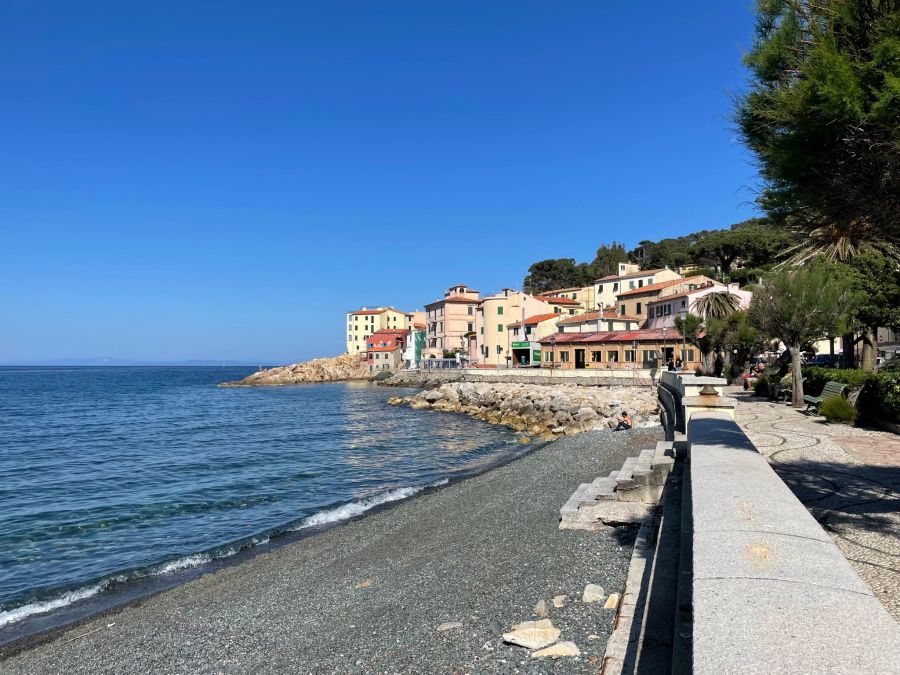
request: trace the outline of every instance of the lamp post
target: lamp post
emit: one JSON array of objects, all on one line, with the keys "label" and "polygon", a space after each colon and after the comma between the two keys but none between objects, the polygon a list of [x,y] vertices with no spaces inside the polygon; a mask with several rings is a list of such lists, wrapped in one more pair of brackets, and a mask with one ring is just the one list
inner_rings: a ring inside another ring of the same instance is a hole
[{"label": "lamp post", "polygon": [[682,329],[681,331],[683,339],[682,364],[682,369],[684,369],[686,361],[686,336],[684,328],[686,320],[688,313],[687,309],[683,309],[678,312],[678,315],[682,322]]},{"label": "lamp post", "polygon": [[666,354],[667,344],[666,340],[667,340],[668,327],[664,326],[662,329],[663,343],[663,349],[662,360],[664,365],[668,362],[665,358]]}]

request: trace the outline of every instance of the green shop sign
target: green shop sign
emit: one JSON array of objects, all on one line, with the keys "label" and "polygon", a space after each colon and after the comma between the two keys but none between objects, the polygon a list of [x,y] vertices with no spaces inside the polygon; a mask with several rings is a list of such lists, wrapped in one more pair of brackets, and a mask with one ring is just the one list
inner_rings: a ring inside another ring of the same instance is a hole
[{"label": "green shop sign", "polygon": [[532,343],[528,342],[512,342],[512,348],[515,349],[530,349]]}]

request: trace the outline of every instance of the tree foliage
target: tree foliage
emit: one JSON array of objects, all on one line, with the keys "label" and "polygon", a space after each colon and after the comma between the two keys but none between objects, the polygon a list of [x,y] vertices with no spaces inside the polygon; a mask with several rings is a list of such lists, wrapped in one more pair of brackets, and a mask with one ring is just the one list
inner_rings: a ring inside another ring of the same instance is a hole
[{"label": "tree foliage", "polygon": [[740,305],[740,298],[732,293],[726,292],[711,292],[701,297],[695,302],[694,309],[700,316],[707,320],[712,318],[719,319],[726,317],[736,311]]},{"label": "tree foliage", "polygon": [[836,335],[842,331],[853,299],[848,278],[835,265],[824,262],[818,262],[802,268],[776,271],[766,276],[757,287],[750,305],[749,314],[751,323],[768,337],[782,341],[791,352],[793,380],[793,402],[796,407],[802,405],[801,349],[805,344],[819,339]]},{"label": "tree foliage", "polygon": [[629,258],[623,244],[614,241],[610,245],[602,244],[597,250],[594,260],[590,263],[578,263],[572,258],[542,260],[531,265],[523,282],[525,292],[537,294],[561,288],[584,287],[589,285],[599,278],[617,273],[619,263],[628,262]]},{"label": "tree foliage", "polygon": [[754,76],[749,91],[737,102],[736,119],[745,144],[755,153],[765,186],[758,203],[776,220],[809,231],[811,245],[798,249],[803,262],[823,253],[830,258],[844,261],[858,252],[898,241],[900,224],[900,8],[899,0],[757,0],[757,24],[755,44],[744,60]]}]

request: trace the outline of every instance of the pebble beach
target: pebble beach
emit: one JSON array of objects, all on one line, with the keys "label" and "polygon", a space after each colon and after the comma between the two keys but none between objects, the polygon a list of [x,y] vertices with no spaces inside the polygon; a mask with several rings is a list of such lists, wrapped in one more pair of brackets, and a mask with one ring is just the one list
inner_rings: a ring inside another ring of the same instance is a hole
[{"label": "pebble beach", "polygon": [[[515,461],[294,543],[290,543],[160,594],[88,620],[70,629],[0,652],[0,668],[4,673],[291,672],[341,673],[432,672],[596,672],[600,666],[615,613],[600,602],[582,602],[585,585],[596,584],[608,594],[622,592],[636,530],[632,527],[596,532],[558,529],[560,507],[579,484],[618,468],[625,458],[661,440],[660,429],[638,429],[626,432],[592,431],[546,443]],[[542,599],[560,638],[575,643],[581,655],[536,659],[528,649],[506,643],[501,636],[516,624],[540,618],[533,610]]]}]

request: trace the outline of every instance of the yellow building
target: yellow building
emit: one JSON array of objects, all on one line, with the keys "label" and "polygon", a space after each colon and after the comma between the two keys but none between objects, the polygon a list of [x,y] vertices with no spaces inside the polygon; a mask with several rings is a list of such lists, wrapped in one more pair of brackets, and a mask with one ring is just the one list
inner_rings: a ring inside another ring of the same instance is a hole
[{"label": "yellow building", "polygon": [[476,320],[476,328],[477,362],[482,365],[499,366],[511,365],[513,358],[512,345],[514,341],[512,333],[506,326],[510,323],[518,323],[530,316],[555,313],[549,304],[522,292],[509,289],[504,289],[499,293],[483,298],[478,308]]},{"label": "yellow building", "polygon": [[569,316],[584,313],[584,309],[579,301],[565,296],[554,296],[536,295],[534,298],[549,305],[552,312]]},{"label": "yellow building", "polygon": [[384,307],[368,308],[364,307],[359,310],[347,312],[347,353],[366,353],[366,340],[378,330],[387,329],[411,329],[413,322],[413,314],[404,312],[391,307]]},{"label": "yellow building", "polygon": [[558,289],[540,294],[545,297],[561,297],[570,299],[578,302],[584,312],[596,310],[595,297],[595,286],[592,285],[584,287],[578,287]]},{"label": "yellow building", "polygon": [[604,312],[591,312],[563,318],[557,323],[557,331],[561,333],[582,333],[631,330],[639,328],[643,321],[642,317],[622,315],[612,309]]},{"label": "yellow building", "polygon": [[682,277],[678,273],[667,268],[644,270],[639,270],[637,265],[620,263],[618,274],[605,277],[597,280],[594,285],[596,306],[592,309],[605,309],[615,305],[619,294],[663,282],[672,281]]},{"label": "yellow building", "polygon": [[714,280],[704,276],[691,276],[693,277],[680,278],[647,285],[618,293],[616,307],[620,314],[641,317],[646,316],[648,303],[667,296],[694,290],[709,285],[717,284]]}]

